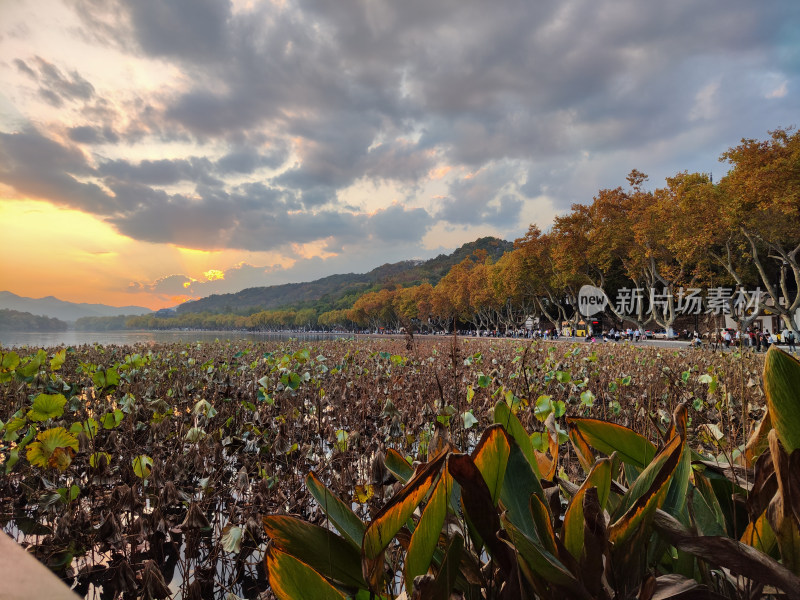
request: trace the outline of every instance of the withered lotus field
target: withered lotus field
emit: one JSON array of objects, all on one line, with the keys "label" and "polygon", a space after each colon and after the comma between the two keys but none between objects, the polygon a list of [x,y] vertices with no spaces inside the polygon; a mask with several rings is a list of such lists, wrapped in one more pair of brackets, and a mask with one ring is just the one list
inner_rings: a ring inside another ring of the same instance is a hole
[{"label": "withered lotus field", "polygon": [[744,443],[764,414],[766,404],[761,376],[765,357],[747,352],[715,353],[624,344],[557,343],[441,337],[425,339],[357,339],[317,342],[223,342],[183,345],[91,346],[3,351],[0,369],[1,507],[3,529],[86,598],[190,598],[271,597],[264,566],[269,540],[261,520],[268,515],[288,515],[327,527],[328,519],[306,484],[308,474],[348,505],[362,522],[370,522],[402,487],[386,456],[404,458],[409,470],[448,449],[471,453],[495,419],[498,403],[518,420],[550,481],[581,486],[586,476],[569,434],[568,418],[587,417],[621,424],[661,447],[668,441],[676,407],[686,407],[685,436],[697,459],[745,466]]}]

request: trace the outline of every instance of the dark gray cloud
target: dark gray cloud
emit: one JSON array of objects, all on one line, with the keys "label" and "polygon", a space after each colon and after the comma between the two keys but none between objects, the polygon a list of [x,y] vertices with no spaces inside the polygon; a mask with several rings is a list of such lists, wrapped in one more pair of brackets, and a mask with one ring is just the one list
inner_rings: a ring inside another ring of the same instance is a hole
[{"label": "dark gray cloud", "polygon": [[222,157],[216,163],[216,168],[222,173],[229,173],[250,174],[263,167],[275,169],[283,164],[288,157],[288,146],[280,141],[263,152],[251,147],[243,146],[233,149]]},{"label": "dark gray cloud", "polygon": [[110,126],[97,127],[86,125],[81,126],[71,127],[67,129],[67,135],[73,141],[82,144],[94,145],[106,143],[116,144],[120,139],[116,132]]},{"label": "dark gray cloud", "polygon": [[57,204],[97,214],[110,214],[116,207],[116,200],[95,183],[83,179],[96,174],[85,155],[77,148],[63,146],[31,129],[22,132],[9,134],[0,132],[0,180],[25,195],[49,200]]},{"label": "dark gray cloud", "polygon": [[103,162],[97,170],[101,176],[115,180],[129,181],[147,185],[160,186],[172,185],[185,181],[208,185],[222,185],[222,181],[211,176],[213,164],[209,159],[200,157],[194,157],[187,159],[174,159],[144,160],[134,164],[124,160],[116,160]]},{"label": "dark gray cloud", "polygon": [[518,222],[524,198],[522,191],[517,182],[521,175],[517,166],[504,163],[490,165],[455,182],[449,187],[449,195],[440,201],[438,211],[435,216],[451,224],[460,225],[492,225],[502,230],[512,229]]},{"label": "dark gray cloud", "polygon": [[119,6],[129,14],[134,36],[145,52],[155,56],[172,56],[200,61],[219,56],[225,53],[228,20],[231,16],[231,2],[227,0],[172,0],[165,2],[158,0],[123,0]]},{"label": "dark gray cloud", "polygon": [[38,93],[47,102],[55,107],[61,107],[66,102],[82,100],[88,102],[95,94],[94,86],[76,71],[64,75],[58,67],[37,55],[32,61],[34,69],[23,60],[19,58],[14,60],[17,69],[37,82],[39,86]]}]

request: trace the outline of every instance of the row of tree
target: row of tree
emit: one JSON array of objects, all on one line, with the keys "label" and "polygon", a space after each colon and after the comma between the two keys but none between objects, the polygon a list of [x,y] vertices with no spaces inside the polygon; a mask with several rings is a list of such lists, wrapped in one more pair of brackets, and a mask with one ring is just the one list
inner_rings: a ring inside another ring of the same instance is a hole
[{"label": "row of tree", "polygon": [[[590,204],[575,204],[544,233],[534,224],[515,244],[515,249],[493,264],[476,255],[455,266],[437,285],[373,292],[360,297],[345,318],[370,327],[416,322],[425,327],[443,327],[457,319],[478,329],[519,327],[529,315],[559,326],[561,322],[580,319],[575,308],[580,287],[590,284],[611,292],[612,300],[607,308],[613,320],[641,329],[651,325],[671,329],[679,313],[682,289],[729,286],[741,304],[721,307],[745,328],[766,310],[780,317],[784,327],[798,331],[796,316],[800,307],[800,133],[780,129],[764,141],[746,140],[720,157],[731,166],[727,175],[715,185],[707,174],[683,172],[667,179],[664,188],[646,190],[647,176],[634,169],[627,178],[627,186],[600,190]],[[619,311],[612,291],[637,288],[643,291],[643,301],[633,305],[633,311]]]},{"label": "row of tree", "polygon": [[[800,306],[800,133],[780,128],[764,140],[744,140],[721,157],[731,168],[724,178],[715,184],[707,174],[682,172],[666,180],[666,186],[652,190],[646,189],[647,176],[635,169],[627,176],[627,186],[600,190],[589,204],[574,204],[567,213],[557,217],[548,232],[532,224],[525,236],[515,241],[514,249],[494,262],[480,249],[454,266],[434,285],[397,286],[370,291],[357,298],[351,308],[318,313],[315,309],[262,311],[248,316],[187,314],[169,320],[146,316],[129,319],[128,326],[152,328],[170,327],[255,329],[414,328],[418,330],[447,330],[461,323],[475,329],[519,329],[529,316],[555,325],[581,318],[575,308],[580,287],[589,283],[612,293],[607,315],[620,324],[643,329],[652,325],[670,330],[679,314],[682,288],[711,288],[725,285],[735,289],[742,305],[725,307],[744,329],[766,309],[781,317],[784,327],[799,330],[794,318]],[[645,298],[631,311],[621,312],[614,303],[613,290],[641,288]],[[754,297],[756,290],[763,294],[758,303]]]}]

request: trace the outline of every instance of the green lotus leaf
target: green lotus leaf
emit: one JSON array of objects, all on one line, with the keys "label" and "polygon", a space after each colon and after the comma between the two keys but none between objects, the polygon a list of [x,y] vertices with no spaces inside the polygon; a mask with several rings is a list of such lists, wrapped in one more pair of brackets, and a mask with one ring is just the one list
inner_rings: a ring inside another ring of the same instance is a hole
[{"label": "green lotus leaf", "polygon": [[28,418],[34,421],[45,421],[52,418],[60,417],[63,413],[67,400],[62,394],[39,394],[34,400],[31,410],[27,414]]}]

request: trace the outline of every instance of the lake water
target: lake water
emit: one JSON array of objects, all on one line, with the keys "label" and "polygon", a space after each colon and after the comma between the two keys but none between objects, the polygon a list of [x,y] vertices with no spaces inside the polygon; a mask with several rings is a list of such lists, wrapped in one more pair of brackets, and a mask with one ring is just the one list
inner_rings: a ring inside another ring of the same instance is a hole
[{"label": "lake water", "polygon": [[118,331],[96,332],[68,330],[60,332],[0,332],[0,347],[20,347],[24,346],[37,347],[72,346],[87,344],[116,345],[124,345],[164,343],[186,343],[234,340],[268,341],[273,340],[285,340],[290,338],[308,341],[316,341],[352,337],[352,334],[287,332],[263,332],[259,333],[228,331]]}]

